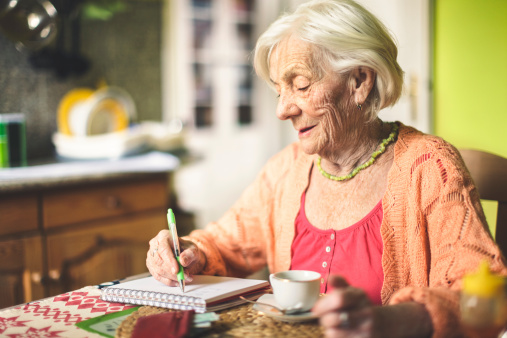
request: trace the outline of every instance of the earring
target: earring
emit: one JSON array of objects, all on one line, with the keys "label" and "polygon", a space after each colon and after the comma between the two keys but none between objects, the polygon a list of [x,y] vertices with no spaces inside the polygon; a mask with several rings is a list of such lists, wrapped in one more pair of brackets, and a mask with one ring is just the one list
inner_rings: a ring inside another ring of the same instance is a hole
[{"label": "earring", "polygon": [[360,110],[362,110],[362,105],[361,104],[357,104],[357,108]]}]

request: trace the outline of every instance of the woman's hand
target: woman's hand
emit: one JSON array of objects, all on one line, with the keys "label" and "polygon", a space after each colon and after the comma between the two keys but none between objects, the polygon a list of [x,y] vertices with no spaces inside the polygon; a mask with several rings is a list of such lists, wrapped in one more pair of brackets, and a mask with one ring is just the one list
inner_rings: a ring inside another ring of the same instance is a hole
[{"label": "woman's hand", "polygon": [[[147,254],[146,264],[150,272],[155,279],[169,286],[178,286],[177,277],[177,273],[179,269],[178,263],[174,255],[171,236],[169,230],[161,230],[149,243],[150,247]],[[181,253],[180,256],[180,262],[184,269],[186,282],[192,282],[192,275],[196,274],[202,271],[206,263],[206,259],[205,255],[192,241],[180,239],[179,240]]]},{"label": "woman's hand", "polygon": [[364,291],[356,288],[350,287],[346,281],[340,276],[330,276],[330,285],[334,288],[328,295],[320,299],[313,308],[312,312],[319,316],[321,325],[325,328],[325,335],[328,337],[372,337],[373,317],[373,305]]},{"label": "woman's hand", "polygon": [[330,276],[330,284],[334,289],[326,296],[320,299],[311,311],[319,316],[321,325],[325,328],[325,336],[330,337],[387,337],[391,338],[404,337],[431,337],[433,332],[433,326],[431,318],[424,305],[413,302],[407,302],[394,305],[380,306],[373,306],[364,291],[349,286],[343,278],[338,276]]}]

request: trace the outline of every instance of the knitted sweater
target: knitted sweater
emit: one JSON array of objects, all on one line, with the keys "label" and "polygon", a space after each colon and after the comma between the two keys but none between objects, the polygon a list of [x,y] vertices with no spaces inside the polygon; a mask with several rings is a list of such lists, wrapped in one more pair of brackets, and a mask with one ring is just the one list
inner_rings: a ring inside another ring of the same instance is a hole
[{"label": "knitted sweater", "polygon": [[[384,216],[381,226],[381,236],[384,244],[382,260],[384,280],[381,292],[382,304],[391,304],[412,301],[424,304],[432,319],[435,337],[457,337],[462,335],[459,325],[459,293],[462,275],[476,269],[481,261],[487,260],[495,272],[507,274],[502,255],[490,235],[480,203],[478,192],[457,150],[440,138],[424,134],[400,123],[399,137],[394,146],[394,162],[389,172],[387,188],[382,200]],[[294,222],[300,206],[301,195],[308,185],[310,171],[317,155],[305,155],[297,142],[292,144],[270,159],[256,179],[218,222],[209,224],[205,229],[193,231],[189,236],[207,256],[204,274],[226,275],[243,277],[259,270],[267,264],[271,273],[289,269],[291,261],[291,246],[294,236]]]}]

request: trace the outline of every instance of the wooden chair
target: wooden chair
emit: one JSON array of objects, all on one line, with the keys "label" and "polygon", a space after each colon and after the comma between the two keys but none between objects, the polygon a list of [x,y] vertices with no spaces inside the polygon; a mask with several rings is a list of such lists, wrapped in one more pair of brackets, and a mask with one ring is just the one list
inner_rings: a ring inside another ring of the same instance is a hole
[{"label": "wooden chair", "polygon": [[469,170],[478,190],[481,199],[498,201],[497,220],[496,224],[495,239],[505,256],[507,256],[507,158],[502,157],[488,152],[470,149],[460,149],[460,152],[466,165]]}]

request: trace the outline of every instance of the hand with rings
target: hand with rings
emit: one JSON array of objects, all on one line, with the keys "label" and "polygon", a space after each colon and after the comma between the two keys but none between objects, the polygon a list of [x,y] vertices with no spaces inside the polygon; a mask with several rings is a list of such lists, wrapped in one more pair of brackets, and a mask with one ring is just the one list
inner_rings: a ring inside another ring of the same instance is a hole
[{"label": "hand with rings", "polygon": [[334,288],[327,296],[321,297],[312,310],[312,312],[319,316],[321,325],[325,328],[325,333],[326,337],[369,337],[372,335],[373,321],[373,305],[364,291],[356,288],[350,287],[346,281],[341,277],[337,276],[330,276],[330,285]]},{"label": "hand with rings", "polygon": [[[168,230],[164,229],[157,234],[149,243],[150,247],[147,253],[146,264],[149,271],[154,278],[163,283],[170,286],[178,286],[177,278],[176,274],[179,268],[178,264],[175,258],[170,233]],[[206,258],[204,253],[191,241],[180,238],[180,261],[184,269],[186,282],[191,282],[193,275],[201,272],[206,264]]]}]

